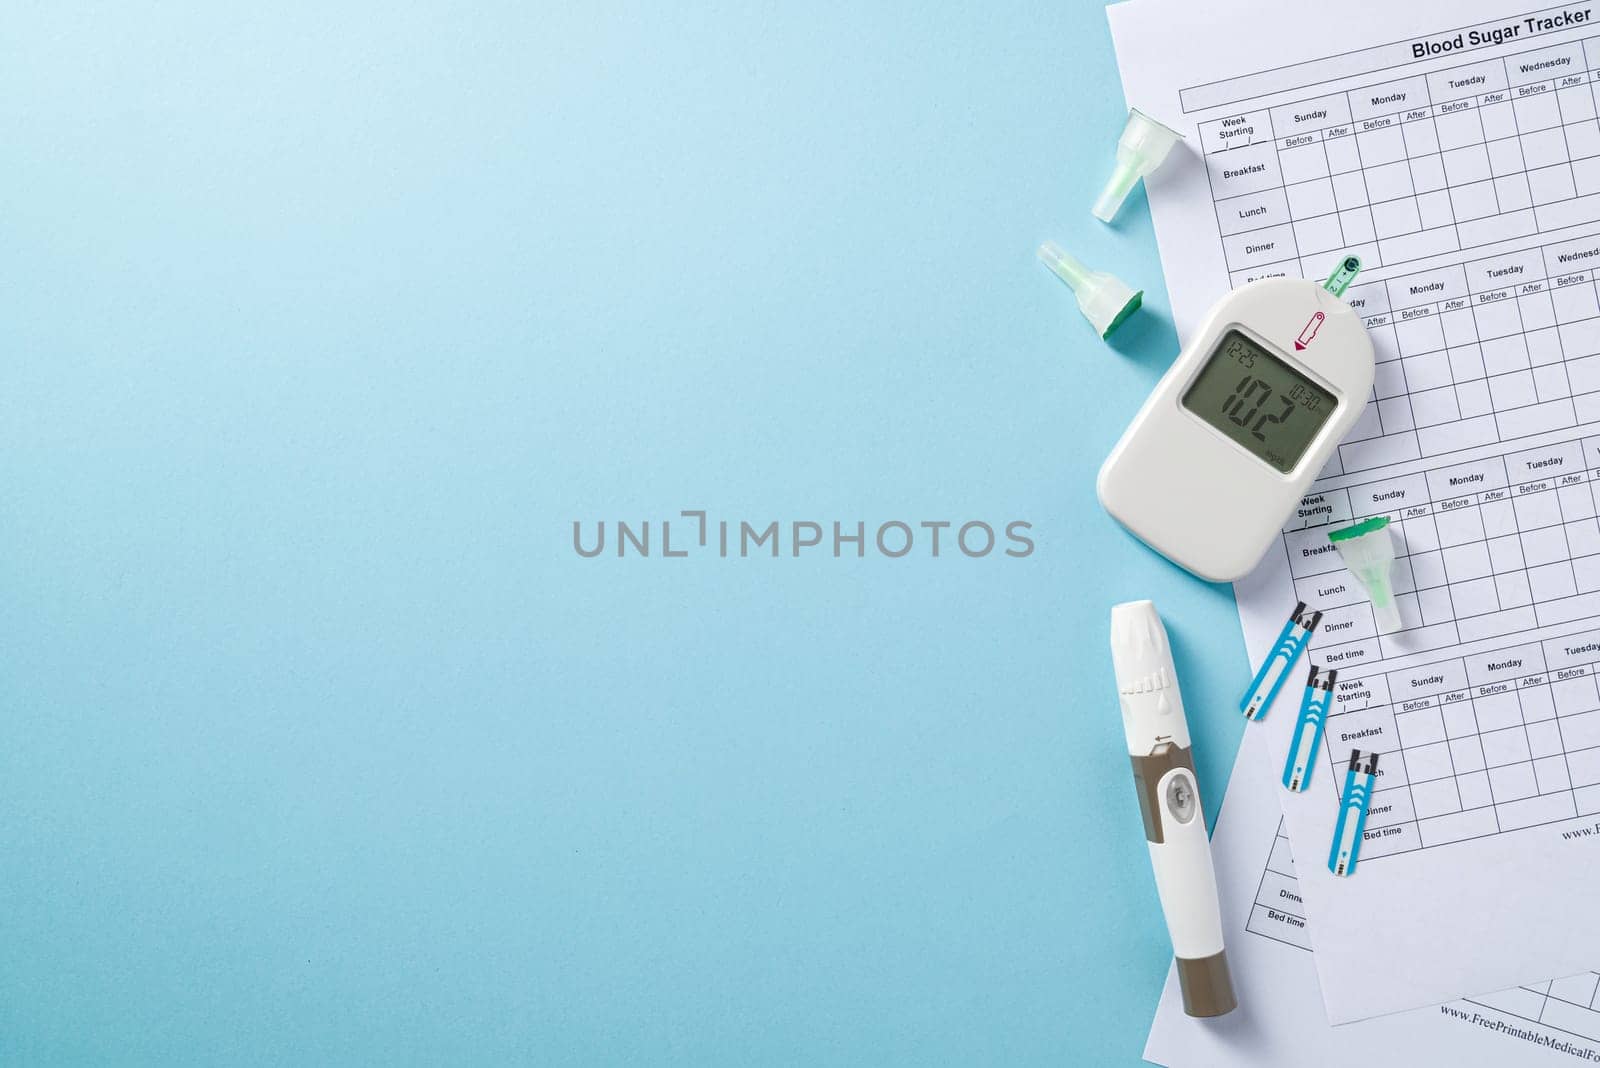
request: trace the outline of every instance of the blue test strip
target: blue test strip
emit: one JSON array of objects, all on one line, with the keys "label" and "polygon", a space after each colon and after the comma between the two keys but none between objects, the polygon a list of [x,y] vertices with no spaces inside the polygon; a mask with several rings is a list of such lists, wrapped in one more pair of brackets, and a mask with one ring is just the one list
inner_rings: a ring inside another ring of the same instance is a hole
[{"label": "blue test strip", "polygon": [[1357,864],[1367,810],[1378,765],[1378,754],[1352,750],[1347,772],[1338,820],[1329,859],[1330,870],[1337,876],[1351,875]]},{"label": "blue test strip", "polygon": [[1292,791],[1301,792],[1308,786],[1320,747],[1333,687],[1337,677],[1337,669],[1324,670],[1312,664],[1283,775],[1283,786]]},{"label": "blue test strip", "polygon": [[1240,709],[1248,720],[1258,720],[1263,717],[1277,695],[1294,664],[1307,644],[1322,615],[1320,611],[1307,612],[1304,602],[1298,602],[1275,643],[1240,703]]}]

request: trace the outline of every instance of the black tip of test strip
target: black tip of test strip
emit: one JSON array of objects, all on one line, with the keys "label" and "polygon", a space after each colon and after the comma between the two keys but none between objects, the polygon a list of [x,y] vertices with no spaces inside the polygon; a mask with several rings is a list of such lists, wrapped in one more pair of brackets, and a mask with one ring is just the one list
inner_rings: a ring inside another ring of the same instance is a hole
[{"label": "black tip of test strip", "polygon": [[1321,611],[1312,611],[1308,616],[1306,603],[1298,600],[1289,618],[1293,623],[1309,631],[1315,629],[1322,615]]},{"label": "black tip of test strip", "polygon": [[1347,769],[1352,772],[1360,770],[1369,775],[1376,775],[1379,757],[1377,752],[1364,753],[1358,749],[1352,749]]}]

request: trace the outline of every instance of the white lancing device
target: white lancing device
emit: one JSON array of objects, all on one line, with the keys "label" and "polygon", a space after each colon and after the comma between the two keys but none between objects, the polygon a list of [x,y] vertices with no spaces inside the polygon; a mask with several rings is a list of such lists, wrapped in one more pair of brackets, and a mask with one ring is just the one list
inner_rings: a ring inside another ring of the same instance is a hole
[{"label": "white lancing device", "polygon": [[[1113,448],[1098,474],[1098,496],[1109,513],[1148,545],[1203,579],[1220,582],[1240,579],[1257,564],[1336,447],[1365,409],[1374,381],[1374,356],[1370,337],[1354,309],[1322,284],[1302,279],[1276,278],[1252,281],[1223,298],[1211,310]],[[1360,263],[1352,257],[1343,266],[1352,276]]]},{"label": "white lancing device", "polygon": [[1173,946],[1185,1010],[1190,1016],[1219,1016],[1236,1007],[1225,951],[1214,868],[1191,756],[1190,737],[1166,632],[1152,601],[1120,603],[1112,608],[1111,644],[1125,732],[1158,893]]}]

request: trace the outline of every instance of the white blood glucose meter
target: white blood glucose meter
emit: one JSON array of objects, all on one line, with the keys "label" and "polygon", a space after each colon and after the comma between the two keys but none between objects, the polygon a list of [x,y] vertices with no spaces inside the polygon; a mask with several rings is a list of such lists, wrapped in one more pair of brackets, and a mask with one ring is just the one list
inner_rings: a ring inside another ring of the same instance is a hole
[{"label": "white blood glucose meter", "polygon": [[1340,296],[1361,264],[1350,256],[1326,283],[1284,278],[1261,279],[1235,290],[1214,307],[1111,451],[1098,474],[1098,496],[1108,512],[1145,543],[1194,574],[1211,581],[1233,581],[1253,570],[1341,439],[1365,409],[1374,379],[1374,349],[1363,323]]}]

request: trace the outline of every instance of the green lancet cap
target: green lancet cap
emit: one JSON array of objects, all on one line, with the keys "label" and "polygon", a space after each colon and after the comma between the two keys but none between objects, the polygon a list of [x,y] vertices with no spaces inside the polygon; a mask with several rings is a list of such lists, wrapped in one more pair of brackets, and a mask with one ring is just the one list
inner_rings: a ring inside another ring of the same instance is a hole
[{"label": "green lancet cap", "polygon": [[1080,311],[1104,340],[1135,311],[1139,308],[1142,301],[1142,291],[1136,291],[1109,273],[1088,269],[1054,242],[1045,242],[1038,250],[1039,260],[1074,291]]},{"label": "green lancet cap", "polygon": [[1332,531],[1328,535],[1329,541],[1335,543],[1359,537],[1372,532],[1383,529],[1389,524],[1390,520],[1388,516],[1379,516],[1359,522],[1351,526]]},{"label": "green lancet cap", "polygon": [[1327,535],[1350,574],[1364,589],[1368,595],[1376,629],[1379,634],[1389,634],[1403,629],[1404,623],[1400,606],[1394,594],[1392,572],[1395,556],[1395,544],[1388,528],[1390,521],[1388,516],[1377,516],[1331,532]]}]

